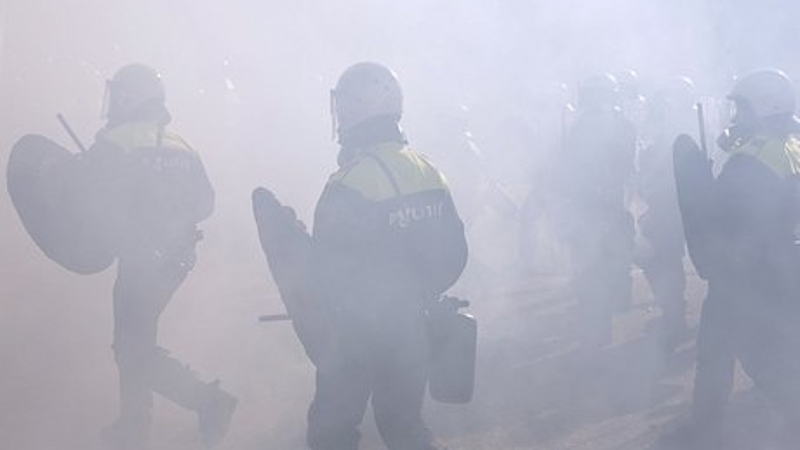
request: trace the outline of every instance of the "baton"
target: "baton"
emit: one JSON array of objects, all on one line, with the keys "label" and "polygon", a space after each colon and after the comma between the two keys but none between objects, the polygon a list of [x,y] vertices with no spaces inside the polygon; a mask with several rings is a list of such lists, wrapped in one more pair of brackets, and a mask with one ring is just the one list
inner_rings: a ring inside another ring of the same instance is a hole
[{"label": "baton", "polygon": [[57,118],[74,142],[80,150],[81,152],[85,152],[86,150],[82,143],[78,137],[66,121],[62,114],[58,113]]},{"label": "baton", "polygon": [[709,156],[708,151],[706,144],[705,122],[704,117],[704,110],[702,101],[698,101],[696,104],[699,133],[700,146],[703,153],[708,160]]},{"label": "baton", "polygon": [[287,321],[292,319],[288,314],[270,314],[268,315],[263,315],[259,316],[259,322],[270,322]]}]

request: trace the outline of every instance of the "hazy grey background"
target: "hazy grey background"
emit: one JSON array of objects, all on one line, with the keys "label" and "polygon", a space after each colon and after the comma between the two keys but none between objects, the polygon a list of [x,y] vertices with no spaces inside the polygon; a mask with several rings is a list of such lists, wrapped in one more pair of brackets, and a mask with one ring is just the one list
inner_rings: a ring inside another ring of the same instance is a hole
[{"label": "hazy grey background", "polygon": [[[673,75],[693,77],[701,94],[721,96],[735,74],[763,65],[777,66],[800,78],[800,55],[796,21],[800,9],[796,1],[630,0],[589,1],[389,0],[200,1],[182,0],[0,0],[0,158],[5,162],[12,144],[25,133],[43,134],[77,151],[54,117],[62,112],[87,146],[99,126],[105,80],[127,62],[143,62],[158,68],[165,78],[174,128],[201,153],[217,192],[217,211],[203,226],[207,238],[199,246],[200,262],[161,319],[161,343],[205,377],[219,377],[242,401],[225,448],[298,448],[302,441],[306,406],[311,394],[312,373],[287,324],[259,325],[256,316],[282,310],[258,243],[250,212],[249,193],[257,185],[270,186],[308,222],[327,174],[335,169],[336,144],[331,139],[328,93],[342,69],[359,60],[376,60],[396,69],[406,94],[405,127],[412,143],[455,172],[459,167],[446,148],[430,148],[447,119],[467,120],[495,178],[515,180],[516,157],[532,158],[550,149],[531,144],[532,136],[557,135],[559,103],[570,98],[558,89],[597,71],[638,70],[645,93]],[[28,237],[5,194],[0,196],[0,449],[95,449],[97,429],[113,420],[116,409],[116,374],[111,351],[111,270],[90,277],[71,274],[44,257]],[[194,417],[159,401],[155,440],[175,448],[192,448]],[[485,311],[481,339],[498,334],[490,318],[501,316],[502,302],[479,305],[485,286],[466,280],[456,291],[473,299],[475,311]],[[471,237],[474,248],[499,248],[498,222]],[[482,257],[494,265],[512,264],[502,249]],[[441,412],[457,419],[469,407],[446,408]],[[450,426],[450,431],[469,427],[467,421]],[[474,280],[493,279],[470,272]]]}]

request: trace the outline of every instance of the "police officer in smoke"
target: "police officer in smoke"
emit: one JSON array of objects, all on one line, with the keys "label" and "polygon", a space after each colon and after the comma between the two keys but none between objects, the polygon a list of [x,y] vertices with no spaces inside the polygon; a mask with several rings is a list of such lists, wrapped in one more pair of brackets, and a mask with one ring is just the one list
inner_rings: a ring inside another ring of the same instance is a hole
[{"label": "police officer in smoke", "polygon": [[552,210],[561,238],[568,248],[571,266],[572,286],[582,320],[580,339],[585,348],[601,347],[611,343],[613,314],[616,306],[629,303],[631,295],[631,270],[633,239],[633,220],[626,206],[626,189],[633,175],[636,140],[635,129],[619,109],[618,84],[612,75],[602,74],[590,78],[579,84],[577,116],[567,132],[561,153],[555,156],[552,186],[554,190]]},{"label": "police officer in smoke", "polygon": [[655,299],[662,313],[657,330],[661,343],[670,351],[686,336],[686,275],[684,269],[685,242],[673,171],[672,145],[679,134],[691,134],[697,126],[695,111],[695,88],[691,80],[685,77],[677,77],[666,82],[654,93],[648,105],[648,114],[642,128],[643,144],[638,153],[637,193],[645,208],[637,219],[639,234],[635,254],[636,263],[641,267]]},{"label": "police officer in smoke", "polygon": [[455,209],[444,176],[422,155],[410,148],[399,124],[402,112],[402,92],[394,72],[381,65],[365,61],[352,66],[342,74],[331,94],[333,114],[339,142],[338,170],[330,176],[315,210],[311,256],[310,279],[318,306],[325,312],[331,331],[317,360],[316,391],[308,415],[308,446],[314,450],[356,450],[360,439],[359,429],[367,404],[371,402],[378,430],[390,450],[439,450],[421,415],[426,383],[429,352],[425,309],[459,278],[466,262],[467,250],[463,225]]},{"label": "police officer in smoke", "polygon": [[620,108],[627,119],[639,130],[646,120],[648,105],[650,99],[642,95],[641,82],[640,77],[637,71],[633,69],[626,69],[615,74],[614,76],[618,84]]},{"label": "police officer in smoke", "polygon": [[[671,448],[708,450],[726,448],[723,432],[723,419],[728,398],[732,389],[736,359],[751,378],[757,391],[769,400],[785,421],[784,433],[776,437],[776,448],[796,448],[800,423],[800,340],[797,330],[800,317],[796,271],[798,264],[795,232],[798,219],[797,175],[800,171],[800,127],[795,116],[795,98],[793,83],[782,71],[764,68],[739,77],[728,97],[736,108],[730,124],[716,142],[730,156],[717,178],[712,180],[709,202],[696,209],[697,218],[684,216],[690,253],[699,273],[708,280],[708,294],[703,305],[697,341],[697,359],[691,421],[664,436],[663,442]],[[701,240],[688,239],[694,235],[705,237]],[[687,191],[687,198],[701,194]]]},{"label": "police officer in smoke", "polygon": [[219,388],[217,383],[206,383],[157,345],[158,319],[173,295],[195,264],[195,246],[201,235],[196,224],[213,213],[214,193],[198,154],[179,136],[166,129],[171,117],[165,105],[165,92],[161,77],[153,68],[139,64],[131,64],[121,68],[107,84],[106,124],[96,135],[95,144],[81,156],[94,180],[96,217],[106,225],[105,235],[118,258],[117,276],[113,289],[114,335],[113,352],[118,367],[120,408],[118,420],[103,432],[103,441],[108,448],[135,449],[146,447],[152,420],[151,409],[155,392],[198,414],[199,428],[202,440],[209,447],[219,442],[226,432],[237,400]]}]

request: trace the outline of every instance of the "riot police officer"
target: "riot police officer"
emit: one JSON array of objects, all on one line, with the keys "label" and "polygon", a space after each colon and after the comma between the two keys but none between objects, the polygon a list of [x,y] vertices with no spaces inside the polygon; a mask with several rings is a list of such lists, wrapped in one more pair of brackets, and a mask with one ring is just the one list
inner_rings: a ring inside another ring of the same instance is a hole
[{"label": "riot police officer", "polygon": [[635,69],[625,69],[613,75],[617,82],[619,93],[619,104],[622,111],[626,117],[637,129],[643,125],[646,120],[649,99],[642,95],[641,82],[639,74]]},{"label": "riot police officer", "polygon": [[201,235],[196,225],[213,212],[214,193],[198,153],[181,138],[166,128],[171,119],[165,104],[165,91],[161,77],[153,68],[139,64],[130,64],[119,69],[107,85],[106,112],[107,123],[96,135],[95,143],[82,157],[90,173],[94,174],[98,195],[95,206],[106,225],[105,235],[118,258],[117,276],[113,289],[114,335],[113,350],[119,373],[120,412],[117,421],[103,432],[104,444],[111,448],[135,449],[144,447],[148,441],[154,392],[197,412],[202,441],[209,447],[219,442],[227,430],[237,400],[214,383],[206,383],[157,345],[158,319],[173,295],[195,264],[195,246]]},{"label": "riot police officer", "polygon": [[646,121],[643,128],[644,144],[638,153],[637,193],[645,208],[644,212],[636,219],[641,239],[635,259],[642,269],[662,314],[658,330],[661,343],[669,350],[675,347],[686,334],[686,275],[684,269],[685,242],[673,172],[672,145],[679,134],[691,134],[696,127],[695,112],[695,88],[691,80],[685,77],[678,77],[667,81],[651,98]]},{"label": "riot police officer", "polygon": [[553,208],[561,235],[569,252],[572,275],[572,285],[582,319],[581,340],[586,348],[599,347],[612,343],[612,318],[615,307],[631,302],[631,269],[633,238],[633,219],[626,206],[626,190],[634,172],[636,134],[633,126],[624,116],[618,105],[618,84],[612,75],[602,74],[588,79],[579,85],[577,116],[567,132],[563,149],[555,158]]},{"label": "riot police officer", "polygon": [[444,176],[421,154],[411,149],[399,123],[402,113],[402,92],[395,74],[384,65],[364,61],[345,70],[332,91],[333,117],[340,146],[338,157],[339,170],[331,175],[319,199],[314,217],[310,275],[316,301],[325,312],[330,328],[328,339],[316,362],[316,391],[308,415],[307,443],[312,450],[356,450],[360,437],[358,427],[370,401],[381,438],[390,450],[434,450],[438,448],[421,415],[426,383],[429,344],[426,329],[426,307],[456,281],[465,266],[467,251],[463,225],[453,204]]},{"label": "riot police officer", "polygon": [[796,329],[800,313],[797,303],[795,229],[797,222],[796,176],[800,171],[800,127],[795,116],[795,100],[793,83],[782,71],[764,68],[745,75],[736,81],[728,97],[733,102],[735,112],[728,127],[718,139],[718,144],[729,156],[718,177],[713,179],[709,204],[695,210],[698,217],[684,217],[688,242],[691,234],[705,236],[702,247],[689,248],[699,272],[708,279],[708,294],[703,305],[697,342],[697,359],[691,419],[688,424],[666,435],[664,441],[678,448],[703,449],[724,448],[723,419],[726,404],[733,385],[735,363],[737,359],[754,384],[785,418],[791,448],[796,447],[798,426],[800,422],[800,361],[797,356],[800,345]]}]

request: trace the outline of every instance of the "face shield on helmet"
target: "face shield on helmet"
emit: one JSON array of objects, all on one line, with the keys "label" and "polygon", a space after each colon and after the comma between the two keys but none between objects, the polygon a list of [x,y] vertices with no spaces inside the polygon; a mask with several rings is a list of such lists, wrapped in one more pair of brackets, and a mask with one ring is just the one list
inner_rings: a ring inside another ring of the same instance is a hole
[{"label": "face shield on helmet", "polygon": [[377,63],[367,62],[362,62],[349,67],[340,77],[335,87],[331,92],[331,110],[333,122],[333,129],[340,134],[372,118],[384,116],[396,122],[402,117],[402,92],[396,76],[390,69]]},{"label": "face shield on helmet", "polygon": [[165,100],[165,89],[160,75],[154,68],[141,64],[130,64],[119,69],[111,79],[107,81],[103,110],[103,117],[113,122],[123,122],[130,119],[138,118],[148,112],[163,107]]},{"label": "face shield on helmet", "polygon": [[783,72],[776,69],[761,69],[742,76],[736,81],[733,88],[727,98],[733,102],[732,123],[737,124],[746,124],[762,122],[767,119],[793,116],[795,111],[795,94],[792,80]]}]

